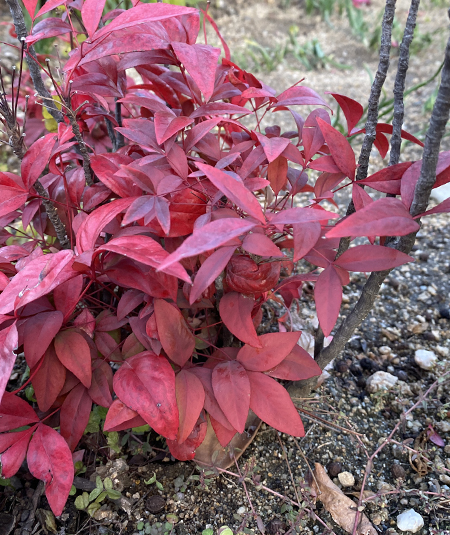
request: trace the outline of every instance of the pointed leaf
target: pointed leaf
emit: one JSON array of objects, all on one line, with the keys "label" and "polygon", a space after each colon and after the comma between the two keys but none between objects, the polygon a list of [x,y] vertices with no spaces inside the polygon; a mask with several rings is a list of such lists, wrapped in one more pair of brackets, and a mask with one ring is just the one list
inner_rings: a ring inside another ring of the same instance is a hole
[{"label": "pointed leaf", "polygon": [[186,440],[182,443],[172,440],[166,439],[167,444],[172,455],[178,460],[183,461],[193,460],[195,456],[195,450],[198,448],[205,438],[207,430],[207,422],[204,420],[198,422]]},{"label": "pointed leaf", "polygon": [[348,136],[359,122],[364,112],[363,106],[358,102],[346,96],[335,93],[330,93],[335,99],[344,113],[347,122]]},{"label": "pointed leaf", "polygon": [[245,296],[237,292],[231,292],[224,295],[220,301],[219,310],[221,318],[228,330],[241,341],[254,347],[262,347],[252,320],[251,313],[255,305],[255,300]]},{"label": "pointed leaf", "polygon": [[171,42],[172,46],[176,56],[183,65],[203,94],[206,102],[210,99],[214,91],[215,77],[218,61],[220,54],[220,49],[205,45],[195,44],[191,45],[179,42]]},{"label": "pointed leaf", "polygon": [[27,457],[28,467],[32,475],[45,482],[45,493],[50,506],[55,516],[59,516],[63,511],[66,502],[73,482],[74,472],[72,456],[65,440],[54,430],[46,425],[40,424],[37,429],[29,445]]},{"label": "pointed leaf", "polygon": [[194,122],[194,119],[183,116],[178,117],[172,112],[168,110],[166,111],[157,111],[154,115],[154,122],[156,135],[158,144],[163,144],[168,139],[186,127]]},{"label": "pointed leaf", "polygon": [[270,223],[275,225],[282,224],[308,223],[316,221],[327,221],[338,217],[338,214],[321,209],[296,207],[280,211],[270,219]]},{"label": "pointed leaf", "polygon": [[410,168],[413,162],[403,162],[401,163],[387,167],[362,180],[358,181],[358,184],[364,184],[380,192],[389,193],[396,195],[400,195],[401,191],[401,180],[406,171]]},{"label": "pointed leaf", "polygon": [[134,410],[159,434],[175,441],[178,431],[178,410],[175,395],[175,373],[166,358],[147,351],[127,359],[114,376],[114,390],[121,401]]},{"label": "pointed leaf", "polygon": [[344,136],[321,118],[317,118],[317,123],[325,139],[336,164],[341,171],[349,178],[353,180],[355,175],[356,165],[354,152],[345,136]]},{"label": "pointed leaf", "polygon": [[283,152],[290,143],[290,140],[286,138],[276,137],[269,138],[262,134],[255,132],[256,137],[263,148],[265,154],[269,163],[269,164],[275,161]]},{"label": "pointed leaf", "polygon": [[140,291],[132,289],[125,292],[120,299],[117,308],[117,318],[120,320],[124,318],[138,306],[144,301],[145,294]]},{"label": "pointed leaf", "polygon": [[81,12],[83,23],[88,33],[88,35],[91,39],[97,29],[100,21],[105,4],[106,0],[85,0]]},{"label": "pointed leaf", "polygon": [[225,268],[236,249],[235,245],[227,247],[221,247],[205,260],[196,275],[194,281],[190,294],[189,299],[191,306],[201,295],[215,280]]},{"label": "pointed leaf", "polygon": [[377,245],[372,245],[364,244],[349,249],[342,254],[335,262],[335,264],[349,271],[361,271],[365,272],[380,271],[391,269],[415,260],[411,257],[404,253],[391,248]]},{"label": "pointed leaf", "polygon": [[97,361],[92,373],[92,378],[91,385],[88,391],[88,393],[94,403],[106,408],[110,407],[113,402],[111,394],[112,393],[113,375],[111,367],[107,362],[101,360]]},{"label": "pointed leaf", "polygon": [[212,384],[216,400],[227,418],[236,430],[240,433],[244,432],[250,404],[250,383],[245,368],[238,361],[223,362],[215,366],[212,373]]},{"label": "pointed leaf", "polygon": [[51,154],[56,142],[56,138],[55,134],[48,134],[33,143],[26,153],[21,164],[21,174],[25,187],[28,189],[32,187],[43,171],[48,164]]},{"label": "pointed leaf", "polygon": [[68,444],[71,451],[74,451],[85,430],[88,423],[92,405],[92,401],[85,387],[80,383],[70,391],[63,403],[60,413],[60,432]]},{"label": "pointed leaf", "polygon": [[91,352],[88,344],[80,333],[68,330],[62,331],[55,337],[55,351],[60,362],[78,378],[86,388],[90,388],[92,375],[91,364]]},{"label": "pointed leaf", "polygon": [[180,311],[166,301],[161,299],[155,299],[154,304],[155,316],[159,337],[164,350],[172,361],[182,367],[192,356],[195,346],[195,339]]},{"label": "pointed leaf", "polygon": [[322,371],[317,363],[306,350],[298,345],[296,345],[291,352],[279,365],[267,372],[272,377],[284,380],[296,381],[305,380],[315,376],[321,375]]},{"label": "pointed leaf", "polygon": [[104,430],[109,432],[126,430],[135,427],[139,427],[146,424],[145,420],[134,411],[121,402],[119,399],[115,399],[109,409],[105,421]]},{"label": "pointed leaf", "polygon": [[36,426],[34,426],[29,429],[23,431],[11,433],[7,433],[0,435],[0,453],[2,453],[1,458],[1,477],[7,479],[15,475],[20,468],[26,456],[28,445],[32,435],[36,428]]},{"label": "pointed leaf", "polygon": [[[188,131],[184,144],[185,151],[187,152],[193,147],[209,132],[223,119],[219,117],[217,118],[209,119],[198,124]],[[191,119],[193,116],[191,114]]]},{"label": "pointed leaf", "polygon": [[205,392],[201,382],[198,377],[186,370],[181,370],[176,377],[176,396],[179,415],[179,427],[177,441],[181,444],[187,439],[193,430],[203,408],[205,397]]},{"label": "pointed leaf", "polygon": [[249,371],[247,373],[250,383],[251,388],[250,407],[259,418],[277,430],[290,435],[301,437],[305,434],[302,422],[298,413],[294,406],[290,397],[285,388],[273,379],[262,373]]},{"label": "pointed leaf", "polygon": [[[24,343],[24,351],[26,360],[29,367],[32,368],[37,364],[62,326],[63,320],[63,314],[59,311],[53,311],[51,312],[43,312],[28,319],[25,325],[23,337]],[[35,342],[39,339],[39,343]]]},{"label": "pointed leaf", "polygon": [[333,265],[329,265],[320,275],[315,285],[314,296],[319,322],[325,336],[329,336],[338,318],[342,299],[342,284],[339,276]]},{"label": "pointed leaf", "polygon": [[283,257],[285,256],[280,250],[273,242],[270,238],[263,234],[257,233],[249,233],[244,239],[242,244],[242,248],[248,252],[252,254],[264,257]]},{"label": "pointed leaf", "polygon": [[294,253],[293,261],[296,262],[302,258],[315,246],[321,235],[321,224],[317,221],[313,221],[300,224],[294,224],[293,227]]},{"label": "pointed leaf", "polygon": [[216,434],[217,439],[223,448],[225,448],[236,434],[236,429],[230,430],[225,427],[211,416],[209,413],[208,416],[215,434]]},{"label": "pointed leaf", "polygon": [[34,20],[34,15],[36,11],[37,3],[38,5],[39,0],[23,0],[24,5],[31,19]]},{"label": "pointed leaf", "polygon": [[289,355],[298,342],[301,332],[286,332],[282,333],[270,333],[262,335],[258,339],[261,345],[261,348],[246,345],[241,348],[238,354],[237,359],[247,370],[259,372],[270,370],[279,364],[283,359]]},{"label": "pointed leaf", "polygon": [[411,216],[400,199],[394,198],[384,198],[375,201],[341,221],[332,229],[327,234],[328,238],[335,237],[358,236],[402,236],[418,230],[419,226]]},{"label": "pointed leaf", "polygon": [[46,13],[47,13],[53,9],[62,5],[66,3],[68,1],[66,0],[47,0],[45,4],[38,12],[36,16],[36,18],[37,18]]},{"label": "pointed leaf", "polygon": [[16,323],[14,323],[0,332],[0,404],[16,360],[16,356],[14,352],[18,346],[18,333]]},{"label": "pointed leaf", "polygon": [[197,167],[206,174],[208,178],[214,185],[218,189],[234,203],[260,222],[265,223],[265,218],[260,205],[256,198],[246,187],[238,175],[232,176],[219,169],[206,164],[197,163]]},{"label": "pointed leaf", "polygon": [[280,155],[268,165],[267,176],[270,183],[272,189],[276,195],[283,189],[286,184],[287,180],[288,165],[286,157]]},{"label": "pointed leaf", "polygon": [[255,227],[256,224],[242,219],[228,218],[211,221],[199,229],[194,229],[192,235],[187,238],[180,247],[159,265],[159,270],[165,270],[167,267],[184,258],[194,256],[221,246],[233,239],[245,233]]},{"label": "pointed leaf", "polygon": [[0,404],[0,432],[9,431],[39,421],[39,419],[32,407],[24,400],[11,393],[7,392],[4,395]]},{"label": "pointed leaf", "polygon": [[43,360],[38,371],[34,374],[35,369],[30,369],[33,375],[32,382],[39,408],[43,412],[48,411],[56,400],[64,385],[66,377],[66,369],[57,358],[53,344],[51,344],[44,355]]}]

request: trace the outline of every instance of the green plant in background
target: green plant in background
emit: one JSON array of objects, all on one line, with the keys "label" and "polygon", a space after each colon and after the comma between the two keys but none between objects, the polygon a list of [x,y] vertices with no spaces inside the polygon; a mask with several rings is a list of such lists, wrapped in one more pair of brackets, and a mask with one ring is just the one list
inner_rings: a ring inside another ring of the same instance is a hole
[{"label": "green plant in background", "polygon": [[159,490],[163,491],[164,490],[163,486],[156,478],[156,473],[154,473],[152,477],[148,480],[147,481],[143,480],[146,485],[150,485],[154,483],[155,483],[155,485],[158,489]]},{"label": "green plant in background", "polygon": [[113,484],[111,479],[107,477],[103,482],[99,476],[96,477],[96,488],[89,493],[84,492],[75,499],[75,506],[77,509],[86,511],[91,517],[101,506],[101,502],[107,497],[113,500],[119,499],[121,497],[121,493],[113,489]]}]

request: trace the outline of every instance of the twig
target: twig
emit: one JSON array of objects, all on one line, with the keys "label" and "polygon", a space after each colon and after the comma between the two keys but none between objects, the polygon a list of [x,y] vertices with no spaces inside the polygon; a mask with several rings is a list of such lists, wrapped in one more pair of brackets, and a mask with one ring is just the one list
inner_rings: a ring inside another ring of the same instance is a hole
[{"label": "twig", "polygon": [[332,422],[330,422],[307,411],[297,406],[295,406],[296,409],[304,414],[308,418],[314,421],[319,422],[325,426],[333,430],[337,429],[343,432],[357,436],[362,437],[366,436],[364,434],[358,433],[352,430],[350,430]]},{"label": "twig", "polygon": [[278,433],[276,433],[277,438],[279,443],[282,450],[283,456],[285,461],[287,465],[290,476],[290,477],[297,501],[300,503],[300,499],[298,494],[297,489],[290,465],[285,448],[280,438]]},{"label": "twig", "polygon": [[[71,113],[67,114],[70,123],[72,127],[72,130],[78,143],[80,152],[83,160],[83,168],[86,182],[90,187],[94,184],[91,167],[90,166],[90,159],[87,147],[81,134],[76,118],[75,114]],[[70,105],[70,101],[68,104]]]}]

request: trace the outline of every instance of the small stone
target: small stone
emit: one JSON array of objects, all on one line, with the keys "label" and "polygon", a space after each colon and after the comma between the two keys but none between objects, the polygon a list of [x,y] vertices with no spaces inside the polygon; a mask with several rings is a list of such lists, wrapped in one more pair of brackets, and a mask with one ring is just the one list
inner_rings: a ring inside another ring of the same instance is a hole
[{"label": "small stone", "polygon": [[438,422],[436,425],[441,432],[446,433],[450,432],[450,422],[446,421],[440,421],[442,422]]},{"label": "small stone", "polygon": [[397,527],[402,531],[409,531],[415,533],[421,529],[424,525],[424,521],[421,515],[416,512],[412,509],[410,509],[400,514],[397,518]]},{"label": "small stone", "polygon": [[380,370],[380,366],[375,362],[369,358],[365,357],[360,360],[360,364],[362,368],[371,371],[376,371]]},{"label": "small stone", "polygon": [[425,370],[431,370],[435,365],[437,361],[437,355],[432,351],[421,349],[415,350],[414,360],[419,367]]},{"label": "small stone", "polygon": [[246,513],[246,508],[244,506],[240,507],[237,511],[237,514],[242,515]]},{"label": "small stone", "polygon": [[427,262],[429,258],[429,254],[423,252],[419,254],[418,257],[421,261],[426,262]]},{"label": "small stone", "polygon": [[437,345],[435,348],[438,353],[442,356],[444,357],[448,357],[450,353],[450,351],[448,347]]},{"label": "small stone", "polygon": [[326,467],[329,475],[332,479],[333,478],[339,475],[338,474],[342,472],[342,464],[338,462],[329,462]]},{"label": "small stone", "polygon": [[446,319],[450,319],[450,310],[449,308],[441,307],[439,310],[439,314],[441,318]]},{"label": "small stone", "polygon": [[156,514],[160,512],[165,509],[164,508],[166,503],[165,499],[158,495],[153,495],[148,498],[146,502],[146,506],[149,511],[153,514]]},{"label": "small stone", "polygon": [[368,378],[366,388],[369,393],[374,393],[380,390],[388,390],[394,386],[397,382],[399,378],[387,372],[379,371]]},{"label": "small stone", "polygon": [[393,475],[395,479],[405,479],[406,475],[406,472],[404,468],[400,465],[395,463],[391,466],[391,470]]},{"label": "small stone", "polygon": [[408,378],[408,373],[402,370],[395,370],[392,374],[397,377],[400,381],[407,382]]},{"label": "small stone", "polygon": [[337,372],[341,373],[345,373],[348,372],[349,368],[349,367],[348,363],[344,360],[336,360],[334,364],[334,368]]},{"label": "small stone", "polygon": [[342,472],[338,474],[338,477],[339,481],[343,487],[350,487],[354,486],[355,482],[355,479],[353,475],[349,472]]},{"label": "small stone", "polygon": [[440,474],[439,478],[441,482],[447,485],[449,485],[450,483],[450,476],[449,476],[445,474]]},{"label": "small stone", "polygon": [[388,346],[383,346],[379,347],[379,352],[384,355],[387,355],[391,353],[391,348]]}]

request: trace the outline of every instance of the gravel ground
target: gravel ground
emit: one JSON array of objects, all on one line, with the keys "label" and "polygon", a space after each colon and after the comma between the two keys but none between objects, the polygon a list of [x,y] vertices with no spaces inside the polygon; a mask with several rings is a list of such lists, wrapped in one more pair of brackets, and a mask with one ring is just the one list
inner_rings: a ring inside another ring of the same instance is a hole
[{"label": "gravel ground", "polygon": [[[402,416],[437,379],[450,371],[450,278],[448,214],[428,217],[413,250],[415,262],[394,271],[383,286],[380,298],[337,362],[330,368],[328,377],[310,400],[300,400],[307,435],[299,441],[263,426],[237,467],[219,476],[199,471],[192,463],[172,462],[160,449],[165,446],[151,437],[152,451],[148,454],[131,436],[118,454],[109,449],[102,433],[91,433],[83,444],[88,471],[81,478],[110,477],[115,487],[123,493],[122,502],[106,502],[93,518],[76,510],[72,498],[54,528],[43,512],[49,509],[44,497],[40,502],[36,533],[83,534],[138,533],[191,535],[227,524],[235,532],[281,534],[286,532],[312,534],[324,532],[324,526],[310,515],[312,504],[305,478],[316,462],[328,467],[329,475],[337,485],[353,483],[343,489],[351,498],[359,496],[368,459],[381,444],[386,444],[374,460],[364,488],[379,496],[366,505],[365,512],[378,532],[393,535],[398,531],[396,517],[405,510],[413,509],[425,519],[420,534],[450,534],[450,395],[448,385],[440,384],[429,395],[426,403],[401,420]],[[258,73],[259,78],[280,91],[306,76],[305,83],[321,94],[327,91],[343,92],[365,104],[371,83],[366,69],[375,73],[377,56],[352,36],[346,17],[332,16],[329,26],[317,16],[306,17],[302,3],[254,2],[230,2],[215,17],[232,50],[242,48],[245,38],[273,47],[286,39],[288,28],[295,23],[300,44],[317,38],[324,52],[336,61],[351,65],[351,71],[330,67],[305,72],[294,58],[287,56],[272,73]],[[430,78],[441,62],[447,24],[446,11],[429,1],[423,5],[419,18],[419,32],[433,35],[433,44],[417,53],[412,60],[407,82],[408,86]],[[19,523],[24,520],[37,484],[23,473],[12,481],[16,488],[6,487],[0,490],[0,535],[9,535],[8,523],[15,516],[15,534],[21,533]],[[435,89],[435,82],[414,93],[406,102],[406,127],[412,134],[421,132],[429,114],[422,107]],[[295,323],[307,330],[316,324],[313,298],[307,290],[300,301]],[[343,315],[352,308],[364,283],[365,274],[354,274],[344,292]],[[399,379],[389,390],[370,393],[370,377],[381,370]],[[422,369],[414,359],[417,349],[432,351],[437,360],[431,370]],[[319,501],[314,513],[338,535],[343,533]],[[420,159],[420,151],[412,144],[406,147],[403,159]],[[374,20],[380,10],[381,0],[373,1],[367,19]],[[373,173],[384,164],[374,152],[371,164]],[[408,3],[402,0],[398,3],[401,21],[406,17]],[[384,442],[400,420],[401,424],[393,438],[398,444]],[[392,74],[385,85],[388,96],[392,85]],[[289,500],[300,501],[301,507],[291,507]],[[442,149],[449,150],[448,137]],[[340,475],[348,471],[354,479]]]}]

